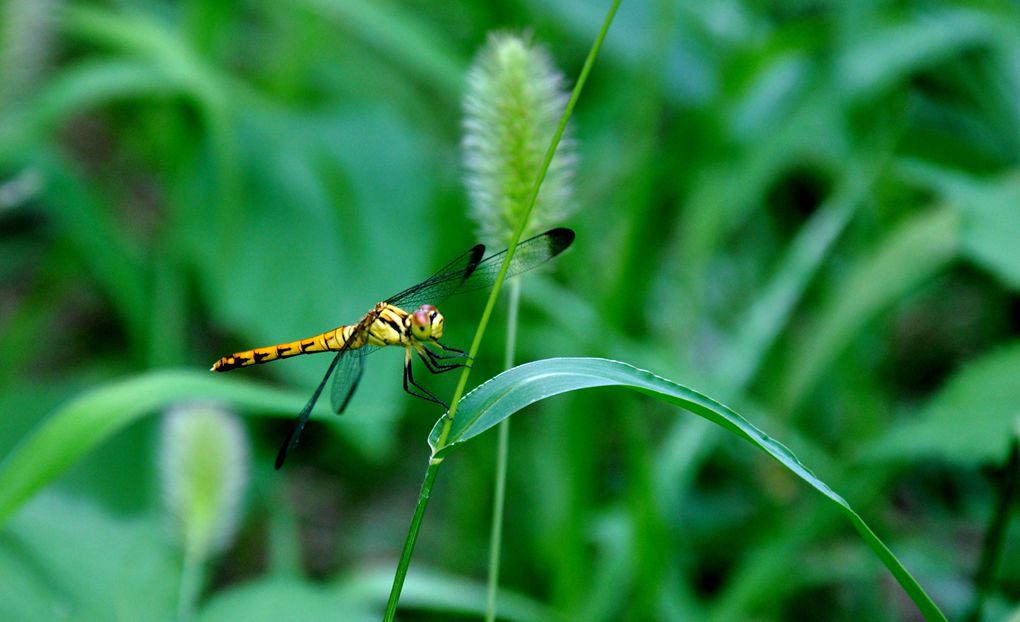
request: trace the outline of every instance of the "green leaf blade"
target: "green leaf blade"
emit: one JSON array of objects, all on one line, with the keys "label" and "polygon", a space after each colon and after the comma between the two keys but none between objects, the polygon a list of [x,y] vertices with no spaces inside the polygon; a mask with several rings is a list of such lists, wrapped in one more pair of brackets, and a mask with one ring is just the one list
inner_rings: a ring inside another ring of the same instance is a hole
[{"label": "green leaf blade", "polygon": [[[709,420],[757,445],[827,496],[845,506],[846,502],[823,482],[815,477],[787,448],[756,428],[728,407],[689,388],[623,362],[597,358],[555,358],[524,364],[507,371],[484,383],[465,396],[460,405],[460,415],[453,423],[446,448],[466,441],[482,433],[519,410],[546,398],[577,390],[610,386],[620,386],[646,394],[679,406]],[[430,436],[429,441],[434,450],[443,419],[439,419]]]},{"label": "green leaf blade", "polygon": [[0,463],[0,526],[36,492],[63,472],[82,456],[97,447],[102,441],[141,417],[182,401],[193,400],[221,401],[245,409],[264,412],[297,413],[307,399],[301,394],[265,388],[246,382],[218,378],[207,372],[183,371],[159,371],[139,375],[95,389],[71,401],[59,409],[7,456]]},{"label": "green leaf blade", "polygon": [[543,399],[564,393],[588,388],[618,386],[637,391],[675,405],[700,416],[743,438],[767,453],[801,479],[835,503],[847,516],[873,552],[886,566],[928,620],[946,620],[944,616],[916,581],[848,503],[825,483],[814,475],[789,449],[760,430],[728,407],[694,390],[623,362],[596,358],[556,358],[532,362],[513,368],[480,385],[462,399],[459,405],[459,413],[449,431],[446,445],[439,446],[439,439],[446,417],[438,419],[429,437],[429,443],[436,455],[443,455],[452,447],[484,432],[521,409]]}]

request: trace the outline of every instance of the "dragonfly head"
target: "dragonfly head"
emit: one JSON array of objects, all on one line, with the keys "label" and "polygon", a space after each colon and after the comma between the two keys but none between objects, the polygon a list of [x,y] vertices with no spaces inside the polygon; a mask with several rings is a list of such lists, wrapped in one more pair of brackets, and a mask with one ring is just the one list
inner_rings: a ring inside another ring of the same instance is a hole
[{"label": "dragonfly head", "polygon": [[443,334],[444,318],[434,305],[425,304],[420,306],[417,310],[410,315],[410,326],[413,337],[421,341],[437,340],[441,338]]}]

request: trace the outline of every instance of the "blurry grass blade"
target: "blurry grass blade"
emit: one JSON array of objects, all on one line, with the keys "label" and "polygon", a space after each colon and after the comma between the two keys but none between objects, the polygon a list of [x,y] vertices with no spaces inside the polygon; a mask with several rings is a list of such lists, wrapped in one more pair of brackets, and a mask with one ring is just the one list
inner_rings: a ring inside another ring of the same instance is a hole
[{"label": "blurry grass blade", "polygon": [[1020,291],[1020,176],[1014,174],[1004,180],[981,184],[959,198],[958,205],[961,217],[961,250],[970,259],[993,274],[1016,291]]},{"label": "blurry grass blade", "polygon": [[95,45],[110,47],[129,55],[148,61],[156,72],[179,87],[205,115],[213,131],[219,133],[225,132],[228,101],[227,90],[238,87],[227,74],[216,71],[213,65],[197,55],[183,39],[158,22],[135,14],[114,12],[91,7],[75,6],[64,11],[64,27],[69,35]]},{"label": "blurry grass blade", "polygon": [[916,216],[892,231],[871,255],[862,259],[845,279],[845,283],[819,313],[819,325],[804,335],[804,347],[797,350],[789,371],[779,411],[792,412],[822,372],[865,325],[875,315],[921,283],[943,270],[957,254],[959,220],[953,211],[942,208],[928,211]]},{"label": "blurry grass blade", "polygon": [[[460,413],[450,428],[443,454],[451,447],[480,434],[523,408],[548,397],[587,388],[618,386],[637,391],[680,407],[712,422],[763,450],[788,470],[821,493],[836,505],[851,522],[875,555],[879,557],[928,620],[946,620],[941,612],[916,581],[846,501],[802,464],[787,448],[758,429],[729,408],[695,391],[646,371],[618,361],[590,358],[559,358],[539,361],[518,366],[484,383],[463,398],[458,409]],[[445,421],[443,416],[434,426],[429,441],[434,450]]]},{"label": "blurry grass blade", "polygon": [[[58,322],[59,310],[53,302],[62,286],[66,286],[59,261],[51,256],[37,267],[41,276],[17,303],[7,308],[0,323],[0,386],[14,387],[21,372],[37,354],[38,344],[43,343],[47,335]],[[8,275],[0,273],[0,282],[4,282]],[[0,256],[0,266],[5,258]]]},{"label": "blurry grass blade", "polygon": [[64,158],[54,153],[42,153],[33,159],[44,180],[43,196],[47,207],[78,255],[78,259],[107,295],[128,332],[131,344],[140,344],[144,342],[148,325],[145,277],[142,268],[142,254],[120,222],[106,208],[106,203]]},{"label": "blurry grass blade", "polygon": [[176,91],[175,85],[149,63],[145,61],[117,59],[105,60],[85,61],[64,68],[21,112],[14,122],[0,126],[0,159],[12,158],[28,145],[41,140],[73,116],[83,114],[95,108],[123,99],[134,99],[152,96],[168,96]]},{"label": "blurry grass blade", "polygon": [[641,528],[631,522],[631,517],[620,511],[615,511],[601,519],[592,530],[590,546],[596,549],[602,561],[593,568],[588,578],[581,580],[588,595],[585,599],[583,613],[577,618],[586,621],[611,620],[611,612],[634,610],[628,606],[628,598],[633,598],[635,587],[632,582],[641,578],[634,576],[642,564],[635,548],[638,543],[635,530]]},{"label": "blurry grass blade", "polygon": [[110,47],[152,62],[167,76],[179,84],[188,86],[188,93],[198,101],[210,105],[223,105],[224,99],[222,89],[228,82],[224,77],[211,69],[212,65],[199,58],[184,40],[159,23],[140,14],[120,13],[94,7],[74,6],[64,11],[64,27],[68,34],[94,45]]},{"label": "blurry grass blade", "polygon": [[716,369],[728,380],[726,386],[736,390],[742,389],[753,377],[802,296],[808,284],[853,215],[871,184],[872,178],[850,172],[844,186],[807,221],[793,242],[764,292],[749,311],[744,321],[739,322],[740,331]]},{"label": "blurry grass blade", "polygon": [[904,158],[897,162],[897,172],[911,182],[934,190],[960,214],[960,232],[961,252],[1014,289],[1020,289],[1020,255],[1017,251],[1017,241],[1020,237],[1020,175],[1013,171],[999,178],[985,179],[972,176],[957,170],[915,159]]},{"label": "blurry grass blade", "polygon": [[[758,611],[784,599],[791,594],[856,580],[865,582],[875,580],[874,566],[863,549],[841,550],[838,563],[833,564],[831,558],[819,557],[817,563],[827,566],[821,569],[812,567],[813,553],[836,533],[842,534],[842,515],[833,504],[797,504],[796,528],[791,529],[788,522],[777,520],[764,530],[764,534],[741,550],[741,559],[729,572],[728,580],[709,607],[710,613],[703,614],[702,619],[724,622],[731,620],[754,618],[749,612]],[[876,487],[868,474],[863,478],[851,482],[851,486],[862,496]],[[862,579],[857,572],[863,565],[867,574]],[[792,564],[796,566],[796,572],[791,573]]]},{"label": "blurry grass blade", "polygon": [[[702,278],[707,265],[718,255],[726,237],[744,223],[762,197],[768,193],[770,185],[787,170],[797,165],[809,154],[812,160],[825,155],[818,150],[835,151],[834,157],[841,159],[846,155],[838,152],[847,141],[842,135],[842,120],[836,114],[840,106],[830,93],[822,92],[805,98],[787,114],[778,128],[769,133],[766,140],[749,142],[736,159],[728,158],[726,162],[705,169],[698,177],[685,202],[686,220],[680,231],[684,268],[694,278]],[[817,136],[834,136],[825,144],[818,143]],[[732,179],[740,179],[742,183],[732,183]]]},{"label": "blurry grass blade", "polygon": [[105,439],[142,416],[183,400],[217,400],[232,404],[239,408],[290,415],[300,410],[306,399],[306,395],[259,387],[248,383],[216,378],[205,372],[177,371],[161,371],[140,375],[95,389],[72,401],[53,414],[0,463],[0,524],[6,521],[15,510],[38,490],[54,479],[84,454],[95,448]]},{"label": "blurry grass blade", "polygon": [[367,46],[382,52],[391,59],[407,67],[409,75],[418,77],[426,83],[435,85],[454,102],[460,90],[467,63],[449,52],[450,46],[445,42],[443,33],[422,19],[409,18],[406,11],[389,2],[370,2],[362,0],[301,0],[301,2],[321,15],[331,19],[340,27],[361,39]]},{"label": "blurry grass blade", "polygon": [[72,6],[64,12],[64,28],[68,35],[93,45],[106,46],[128,55],[144,59],[169,81],[179,86],[182,94],[200,113],[208,131],[210,146],[217,165],[217,194],[210,203],[216,206],[220,236],[219,252],[224,256],[236,252],[239,241],[235,233],[241,218],[239,196],[239,166],[232,103],[248,93],[226,72],[218,71],[213,63],[201,57],[182,36],[159,22],[140,13],[123,13],[83,6]]},{"label": "blurry grass blade", "polygon": [[1015,341],[1008,346],[993,352],[969,364],[951,378],[918,415],[886,434],[865,450],[865,458],[899,461],[907,461],[929,456],[935,456],[967,464],[1002,461],[1020,422],[1020,342]]},{"label": "blurry grass blade", "polygon": [[846,91],[857,96],[863,96],[892,84],[927,65],[932,65],[967,47],[978,47],[991,42],[996,28],[995,22],[985,13],[971,9],[950,8],[907,12],[907,21],[860,24],[858,28],[850,30],[857,38],[842,54],[835,73],[843,82]]}]

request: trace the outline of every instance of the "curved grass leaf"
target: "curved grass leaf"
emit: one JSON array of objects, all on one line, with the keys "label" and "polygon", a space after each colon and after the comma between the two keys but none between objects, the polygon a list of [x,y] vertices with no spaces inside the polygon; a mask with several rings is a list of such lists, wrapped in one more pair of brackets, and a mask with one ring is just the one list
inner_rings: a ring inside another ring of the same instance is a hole
[{"label": "curved grass leaf", "polygon": [[220,400],[245,409],[291,414],[298,412],[307,399],[307,395],[260,387],[250,383],[218,378],[206,372],[186,371],[155,371],[98,388],[71,401],[56,412],[0,462],[0,526],[32,495],[59,475],[79,458],[113,434],[142,416],[185,400]]},{"label": "curved grass leaf", "polygon": [[617,386],[637,391],[675,405],[700,416],[748,441],[767,453],[794,474],[828,498],[846,515],[876,556],[882,561],[928,620],[946,620],[943,614],[915,580],[847,502],[803,465],[790,450],[754,426],[729,408],[693,390],[646,371],[618,361],[594,358],[556,358],[529,363],[509,370],[484,383],[463,398],[444,446],[436,446],[445,417],[436,423],[429,438],[433,451],[438,454],[487,430],[506,418],[529,405],[548,397],[586,388]]},{"label": "curved grass leaf", "polygon": [[22,157],[34,142],[40,141],[73,116],[120,100],[169,97],[177,93],[177,86],[149,63],[133,59],[105,59],[83,61],[62,70],[32,102],[21,111],[19,115],[0,127],[0,159],[6,160]]},{"label": "curved grass leaf", "polygon": [[226,85],[230,85],[230,79],[215,70],[197,54],[183,38],[159,22],[139,14],[123,13],[83,6],[71,6],[64,9],[62,28],[66,35],[89,44],[109,48],[120,53],[146,60],[167,79],[180,87],[199,104],[215,106],[224,105]]},{"label": "curved grass leaf", "polygon": [[904,19],[863,22],[858,22],[854,30],[855,36],[841,53],[837,73],[847,93],[862,97],[894,84],[922,68],[933,64],[965,48],[988,44],[996,37],[995,21],[987,14],[979,11],[952,8],[944,10],[931,11]]}]

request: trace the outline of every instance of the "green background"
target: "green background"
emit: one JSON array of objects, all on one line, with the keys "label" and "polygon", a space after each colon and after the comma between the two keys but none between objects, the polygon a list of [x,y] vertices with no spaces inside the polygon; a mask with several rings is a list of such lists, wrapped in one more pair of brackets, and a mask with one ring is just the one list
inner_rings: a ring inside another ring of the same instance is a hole
[{"label": "green background", "polygon": [[[561,1],[404,3],[337,0],[218,2],[106,2],[5,0],[0,27],[0,457],[75,398],[126,385],[120,399],[90,401],[94,416],[157,415],[165,404],[234,386],[280,390],[224,399],[244,417],[253,455],[237,539],[209,563],[199,620],[379,619],[416,497],[438,408],[402,394],[398,352],[375,353],[347,415],[314,421],[283,472],[271,462],[290,420],[327,366],[323,357],[306,357],[208,379],[213,388],[152,398],[149,372],[171,368],[200,372],[233,350],[300,338],[356,320],[375,302],[415,282],[477,241],[468,211],[459,144],[464,75],[489,31],[531,32],[572,84],[609,4]],[[573,117],[580,163],[575,182],[574,248],[525,282],[517,359],[606,355],[647,369],[723,401],[787,446],[859,512],[951,619],[963,619],[974,607],[976,570],[1020,414],[1020,8],[1009,2],[632,2],[624,1]],[[547,400],[513,421],[500,608],[507,619],[646,620],[915,620],[919,615],[886,570],[825,500],[751,447],[690,415],[630,392],[599,389]],[[156,463],[160,419],[146,416],[87,450],[0,529],[0,618],[24,620],[161,620],[174,616],[182,555],[163,507]],[[405,620],[474,619],[483,606],[496,435],[487,433],[450,456],[437,482],[402,601]],[[985,603],[985,620],[1008,619],[1020,605],[1020,541],[1014,500]],[[446,302],[447,343],[467,347],[484,300],[474,294]],[[472,373],[472,386],[499,372],[506,317],[497,314]],[[441,397],[452,394],[454,375],[429,377],[422,368],[416,377]]]}]

